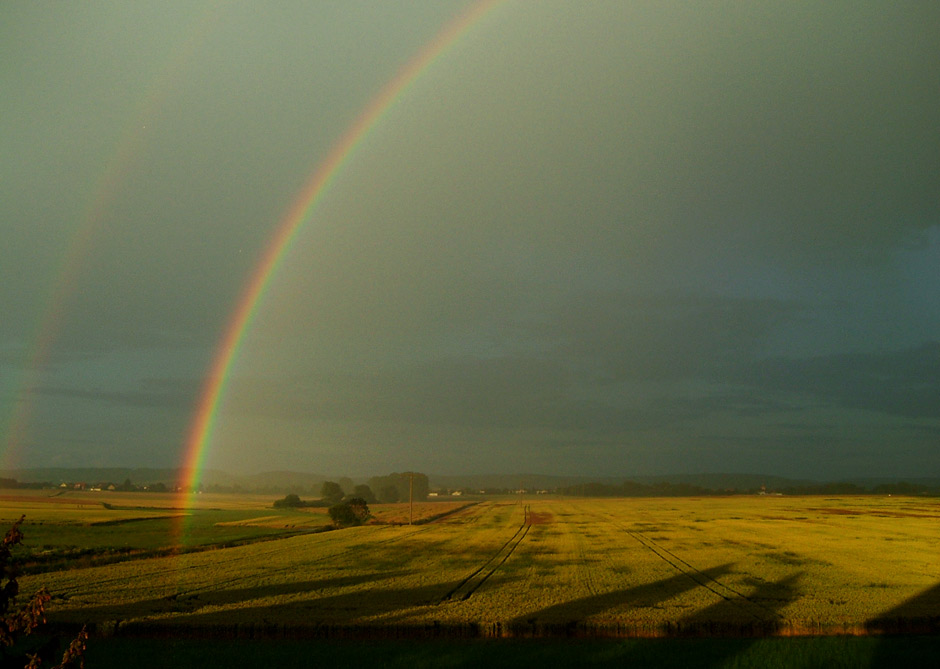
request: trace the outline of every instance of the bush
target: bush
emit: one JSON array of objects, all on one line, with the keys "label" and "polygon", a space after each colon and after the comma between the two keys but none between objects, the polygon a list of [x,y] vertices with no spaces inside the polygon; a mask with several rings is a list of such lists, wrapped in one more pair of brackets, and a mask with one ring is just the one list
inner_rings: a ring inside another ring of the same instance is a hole
[{"label": "bush", "polygon": [[371,515],[367,504],[364,499],[358,498],[354,498],[344,503],[334,505],[329,508],[328,512],[335,526],[340,527],[354,526],[363,524]]},{"label": "bush", "polygon": [[306,505],[304,503],[297,494],[287,494],[284,498],[277,500],[273,503],[274,508],[298,508]]}]

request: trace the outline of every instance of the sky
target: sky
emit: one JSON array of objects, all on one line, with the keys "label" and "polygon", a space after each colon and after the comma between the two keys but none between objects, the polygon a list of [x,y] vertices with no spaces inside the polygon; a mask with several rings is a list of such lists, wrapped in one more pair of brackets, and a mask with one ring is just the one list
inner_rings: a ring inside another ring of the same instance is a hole
[{"label": "sky", "polygon": [[[940,476],[940,31],[940,5],[932,2],[494,2],[459,24],[473,2],[167,2],[8,2],[0,14],[0,467],[173,467],[183,462],[211,368],[266,251],[319,168],[365,112],[375,111],[271,271],[228,367],[201,462],[237,474],[282,469],[355,475],[412,469],[432,473],[527,473],[621,476],[673,473],[754,472],[808,478]],[[430,59],[419,56],[454,20],[462,27]],[[416,61],[419,66],[377,110],[382,92]]]}]

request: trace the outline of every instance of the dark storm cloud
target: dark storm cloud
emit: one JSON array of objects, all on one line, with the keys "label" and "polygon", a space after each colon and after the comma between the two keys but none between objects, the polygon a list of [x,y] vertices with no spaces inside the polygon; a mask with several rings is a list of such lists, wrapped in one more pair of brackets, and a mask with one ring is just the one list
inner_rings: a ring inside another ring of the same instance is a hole
[{"label": "dark storm cloud", "polygon": [[643,297],[620,291],[608,291],[593,293],[581,293],[564,303],[535,328],[535,336],[547,342],[556,342],[552,355],[586,365],[596,374],[599,381],[631,379],[666,381],[707,377],[709,370],[734,360],[750,357],[765,344],[770,333],[799,314],[799,305],[772,298],[729,298],[695,295]]},{"label": "dark storm cloud", "polygon": [[[508,329],[509,341],[494,340],[489,354],[437,358],[417,364],[375,366],[362,373],[322,372],[298,380],[267,406],[299,417],[375,421],[392,420],[462,424],[499,428],[516,426],[617,431],[643,425],[661,425],[694,417],[715,408],[719,401],[671,397],[684,382],[724,383],[727,368],[747,365],[775,325],[799,312],[796,306],[774,299],[695,298],[691,296],[652,299],[617,291],[584,293],[558,306],[557,311],[534,323],[516,323]],[[238,400],[239,411],[251,411],[267,384],[255,380],[240,385],[253,390]],[[539,353],[508,353],[504,349],[507,343]],[[759,400],[742,398],[737,399],[742,411]]]},{"label": "dark storm cloud", "polygon": [[[675,172],[693,177],[679,193],[681,214],[720,227],[732,220],[762,229],[780,249],[805,250],[827,257],[839,251],[869,251],[894,244],[908,229],[921,229],[936,222],[940,207],[936,184],[940,178],[937,144],[928,127],[936,117],[938,64],[920,62],[926,53],[938,53],[940,38],[922,21],[936,19],[935,10],[912,4],[897,12],[884,12],[880,6],[832,3],[825,6],[768,3],[740,12],[720,28],[729,39],[701,40],[703,64],[691,66],[699,74],[694,95],[705,102],[691,110],[681,158],[686,167]],[[734,39],[730,31],[751,30],[751,38]],[[715,8],[701,8],[689,14],[710,14]]]},{"label": "dark storm cloud", "polygon": [[[526,465],[551,452],[553,468],[599,472],[613,462],[639,470],[726,469],[729,461],[758,470],[893,466],[919,471],[938,418],[937,343],[940,337],[940,31],[940,5],[933,3],[577,3],[548,1],[498,4],[400,94],[348,156],[269,281],[225,383],[211,452],[221,468],[335,466],[359,469],[378,459],[452,471]],[[168,1],[148,6],[11,4],[0,22],[0,152],[0,203],[4,238],[0,248],[0,434],[25,434],[23,457],[65,460],[177,457],[208,366],[253,270],[284,215],[330,147],[389,80],[465,3],[210,4]]]},{"label": "dark storm cloud", "polygon": [[188,412],[201,389],[201,382],[196,380],[144,379],[141,383],[142,389],[121,391],[109,389],[55,387],[42,385],[29,389],[28,395],[66,398],[85,401],[108,408],[116,408],[122,406],[130,406],[142,408],[155,408],[179,410]]},{"label": "dark storm cloud", "polygon": [[796,395],[835,405],[885,413],[904,417],[940,420],[940,342],[930,342],[918,347],[899,351],[870,353],[849,353],[794,360],[775,358],[754,364],[742,381],[758,391]]}]

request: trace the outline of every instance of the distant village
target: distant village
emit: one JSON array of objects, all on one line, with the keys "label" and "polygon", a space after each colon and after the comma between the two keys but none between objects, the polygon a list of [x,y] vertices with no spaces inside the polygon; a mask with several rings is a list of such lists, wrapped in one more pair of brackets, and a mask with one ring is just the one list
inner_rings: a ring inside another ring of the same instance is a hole
[{"label": "distant village", "polygon": [[161,482],[143,485],[135,485],[128,479],[121,483],[110,482],[64,481],[56,483],[48,481],[38,482],[21,482],[12,478],[0,478],[0,488],[13,489],[58,489],[62,491],[91,491],[98,492],[102,491],[121,492],[181,492],[182,488],[178,486],[169,486]]},{"label": "distant village", "polygon": [[[593,482],[553,487],[499,487],[495,486],[433,487],[427,485],[425,476],[419,498],[436,499],[472,496],[519,495],[555,495],[585,497],[692,497],[724,495],[746,495],[769,496],[792,495],[885,495],[940,496],[940,486],[920,483],[916,484],[903,481],[866,486],[848,482],[826,482],[810,485],[772,487],[768,486],[714,489],[683,483],[660,482],[647,484],[626,480],[621,485]],[[249,486],[244,485],[200,484],[192,490],[185,490],[178,485],[155,482],[135,484],[128,478],[120,483],[112,481],[19,481],[14,478],[0,477],[0,489],[38,489],[68,491],[148,493],[184,493],[265,494],[306,493],[318,495],[322,482],[303,485],[286,483]],[[406,498],[402,482],[397,500]],[[341,487],[353,490],[352,480],[344,479],[347,484]],[[375,477],[369,482],[377,484],[381,477]],[[379,501],[392,501],[394,495]]]}]

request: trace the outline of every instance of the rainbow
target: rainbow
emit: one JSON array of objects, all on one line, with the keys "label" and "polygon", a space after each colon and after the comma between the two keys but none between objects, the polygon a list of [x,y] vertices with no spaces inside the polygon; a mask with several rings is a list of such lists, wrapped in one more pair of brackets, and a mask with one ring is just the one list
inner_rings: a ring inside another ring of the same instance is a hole
[{"label": "rainbow", "polygon": [[214,1],[199,13],[180,33],[180,37],[169,45],[166,58],[138,104],[135,112],[119,136],[115,151],[107,161],[103,172],[95,181],[88,204],[70,236],[55,277],[41,303],[43,307],[32,336],[27,340],[33,343],[26,353],[21,377],[12,384],[16,401],[7,422],[0,458],[0,468],[14,467],[23,448],[32,416],[33,405],[30,400],[41,380],[42,372],[49,362],[53,348],[67,314],[67,306],[78,285],[82,271],[106,220],[112,203],[117,199],[127,177],[146,144],[149,137],[141,130],[151,124],[203,43],[220,22],[226,9]]},{"label": "rainbow", "polygon": [[179,487],[184,498],[183,503],[188,506],[191,501],[190,494],[199,487],[202,468],[227,380],[246,332],[250,327],[257,308],[271,279],[300,227],[309,219],[331,184],[361,143],[394,103],[440,56],[485,15],[503,0],[481,0],[450,22],[398,72],[369,103],[336,143],[314,172],[279,224],[274,235],[253,271],[226,327],[208,372],[185,444]]}]

